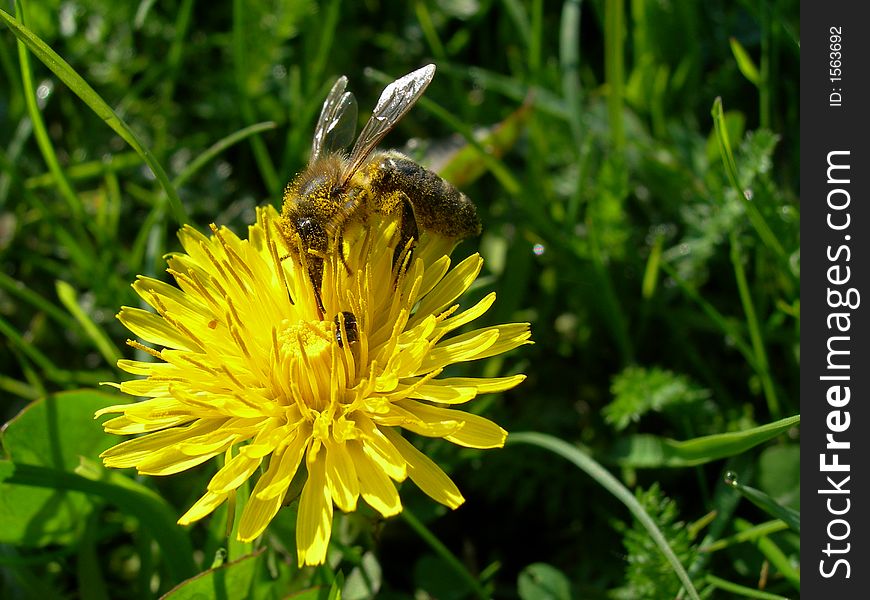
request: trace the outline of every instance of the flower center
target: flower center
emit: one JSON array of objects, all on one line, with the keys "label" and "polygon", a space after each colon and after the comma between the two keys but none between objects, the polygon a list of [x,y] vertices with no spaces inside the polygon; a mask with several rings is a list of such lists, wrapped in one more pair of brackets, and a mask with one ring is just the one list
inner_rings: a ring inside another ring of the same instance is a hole
[{"label": "flower center", "polygon": [[323,412],[336,400],[342,396],[344,385],[344,374],[335,351],[334,331],[331,324],[323,321],[300,321],[296,323],[286,323],[284,328],[277,336],[279,360],[283,367],[283,376],[294,405],[299,409],[303,417],[311,421],[317,420],[317,414]]}]

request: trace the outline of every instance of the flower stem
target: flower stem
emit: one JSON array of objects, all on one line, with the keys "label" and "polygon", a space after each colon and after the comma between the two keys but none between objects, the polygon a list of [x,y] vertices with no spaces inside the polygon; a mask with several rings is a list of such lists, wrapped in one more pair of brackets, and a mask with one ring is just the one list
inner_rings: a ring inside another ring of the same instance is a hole
[{"label": "flower stem", "polygon": [[486,600],[489,596],[482,586],[479,580],[471,574],[458,558],[407,508],[403,508],[401,515],[403,518],[420,537],[435,551],[438,556],[454,569],[457,574],[469,585],[477,597]]}]

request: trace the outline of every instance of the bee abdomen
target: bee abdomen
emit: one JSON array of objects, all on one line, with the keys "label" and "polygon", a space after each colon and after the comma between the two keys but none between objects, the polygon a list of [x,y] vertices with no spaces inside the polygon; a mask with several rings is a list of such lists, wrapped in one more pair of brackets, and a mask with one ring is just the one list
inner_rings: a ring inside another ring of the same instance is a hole
[{"label": "bee abdomen", "polygon": [[431,231],[446,237],[460,239],[478,235],[481,230],[481,225],[475,206],[468,197],[438,175],[400,154],[391,152],[384,155],[380,160],[380,164],[372,181],[372,186],[377,195],[399,191],[407,195],[412,206],[416,223],[420,231]]}]

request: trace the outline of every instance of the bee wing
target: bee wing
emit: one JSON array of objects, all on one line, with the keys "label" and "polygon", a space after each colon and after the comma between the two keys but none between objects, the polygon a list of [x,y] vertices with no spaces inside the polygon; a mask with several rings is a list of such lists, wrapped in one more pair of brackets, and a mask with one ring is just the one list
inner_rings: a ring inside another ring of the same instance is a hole
[{"label": "bee wing", "polygon": [[311,155],[309,163],[315,162],[324,151],[335,150],[348,146],[354,138],[356,127],[358,109],[356,100],[352,93],[345,91],[348,82],[347,77],[341,75],[333,86],[324,102],[314,133]]},{"label": "bee wing", "polygon": [[410,109],[422,95],[434,76],[435,64],[429,64],[398,79],[387,86],[382,93],[374,109],[371,117],[363,129],[352,151],[348,167],[345,172],[345,182],[350,178],[377,145],[395,125]]}]

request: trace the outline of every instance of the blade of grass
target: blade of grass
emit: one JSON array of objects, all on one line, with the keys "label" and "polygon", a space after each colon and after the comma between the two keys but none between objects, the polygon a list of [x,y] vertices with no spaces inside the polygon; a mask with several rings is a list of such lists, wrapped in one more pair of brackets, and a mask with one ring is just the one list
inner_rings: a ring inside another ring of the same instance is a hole
[{"label": "blade of grass", "polygon": [[0,374],[0,389],[19,397],[28,400],[36,400],[44,394],[41,391],[28,384],[8,376]]},{"label": "blade of grass", "polygon": [[745,529],[741,529],[738,533],[726,538],[718,540],[706,546],[702,546],[698,551],[710,553],[725,549],[740,543],[756,541],[758,538],[789,529],[789,525],[779,519],[769,521],[751,526]]},{"label": "blade of grass", "polygon": [[690,597],[696,600],[700,599],[687,573],[656,524],[633,494],[615,477],[595,460],[577,448],[558,438],[537,432],[522,432],[520,433],[511,433],[508,438],[508,444],[525,443],[548,450],[566,459],[582,470],[600,485],[612,494],[627,507],[632,514],[644,527],[665,556]]},{"label": "blade of grass", "polygon": [[4,319],[0,318],[0,335],[5,336],[9,342],[11,347],[19,351],[41,369],[42,373],[47,379],[59,384],[80,384],[93,385],[103,380],[111,379],[111,373],[106,371],[70,371],[58,368],[51,360],[30,343]]},{"label": "blade of grass", "polygon": [[114,366],[121,357],[121,355],[106,333],[83,311],[78,303],[74,289],[68,283],[58,280],[56,286],[58,297],[82,328],[88,337],[109,365]]},{"label": "blade of grass", "polygon": [[324,78],[327,60],[332,52],[333,44],[338,23],[341,16],[341,0],[330,0],[322,14],[320,21],[322,25],[316,38],[317,42],[316,50],[308,71],[308,81],[315,86],[319,86]]},{"label": "blade of grass", "polygon": [[[775,542],[775,541],[766,536],[761,536],[755,543],[758,549],[762,554],[779,573],[798,591],[800,591],[800,574],[798,570],[794,568],[786,555]],[[736,519],[735,526],[738,531],[744,531],[751,528],[751,523],[742,519]]]},{"label": "blade of grass", "polygon": [[705,578],[706,581],[716,588],[741,597],[757,599],[758,600],[790,600],[789,598],[734,583],[712,575],[707,575]]},{"label": "blade of grass", "polygon": [[655,293],[659,276],[659,267],[661,262],[664,240],[664,235],[658,232],[655,236],[645,268],[641,286],[642,296],[643,300],[648,300],[652,298]]},{"label": "blade of grass", "polygon": [[[717,97],[711,111],[720,152],[728,179],[741,200],[750,222],[764,245],[772,251],[780,260],[787,261],[787,254],[756,205],[751,201],[747,193],[741,186],[727,130],[721,97]],[[791,275],[792,271],[789,267],[786,271]]]},{"label": "blade of grass", "polygon": [[[235,77],[240,112],[244,121],[249,123],[255,121],[254,111],[249,95],[246,91],[245,79],[247,71],[246,49],[244,19],[249,18],[248,13],[245,9],[245,2],[241,0],[233,0],[233,22],[232,41]],[[251,145],[259,170],[269,194],[276,193],[284,186],[277,174],[268,149],[262,139],[258,135],[250,138]]]},{"label": "blade of grass", "polygon": [[[66,170],[66,175],[70,181],[80,181],[95,178],[107,174],[129,169],[140,165],[142,161],[140,156],[132,152],[109,155],[107,158],[90,161],[69,166]],[[54,184],[52,173],[44,173],[39,175],[31,176],[24,180],[24,184],[27,189],[32,190],[48,187]]]},{"label": "blade of grass", "polygon": [[541,68],[542,61],[543,33],[543,0],[533,0],[531,14],[531,36],[528,43],[528,65],[532,80],[537,83],[539,80],[539,72]]},{"label": "blade of grass", "polygon": [[176,191],[172,186],[166,173],[151,151],[143,145],[132,130],[79,74],[60,56],[35,34],[6,12],[0,9],[0,19],[13,33],[19,39],[24,42],[34,55],[42,62],[115,132],[137,152],[151,169],[164,191],[169,201],[169,206],[175,220],[181,225],[190,221],[187,213]]},{"label": "blade of grass", "polygon": [[559,61],[562,78],[562,92],[567,110],[567,118],[576,147],[574,149],[577,156],[578,171],[576,184],[568,201],[565,223],[566,231],[573,232],[577,223],[582,195],[585,167],[591,148],[588,137],[583,135],[581,92],[579,73],[580,57],[580,0],[568,0],[563,5],[561,19],[559,41]]},{"label": "blade of grass", "polygon": [[730,257],[734,270],[740,299],[745,314],[754,356],[755,358],[754,365],[761,382],[769,413],[772,418],[779,418],[781,413],[774,383],[771,375],[762,332],[757,316],[742,262],[741,249],[738,236],[732,229],[729,233],[730,247]]},{"label": "blade of grass", "polygon": [[174,178],[172,182],[175,187],[179,188],[185,184],[189,179],[205,165],[226,149],[243,140],[258,133],[276,128],[277,124],[271,121],[268,121],[254,124],[237,131],[219,140],[199,155],[189,164]]},{"label": "blade of grass", "polygon": [[624,42],[625,34],[624,11],[624,0],[605,0],[605,32],[604,36],[605,54],[604,60],[605,66],[605,78],[608,87],[607,96],[608,113],[613,146],[617,153],[621,153],[625,145],[625,137],[623,117],[624,105]]},{"label": "blade of grass", "polygon": [[781,520],[797,533],[800,534],[800,513],[790,508],[781,505],[768,495],[757,489],[739,483],[735,472],[729,471],[725,477],[725,482],[740,493],[744,497],[768,514],[773,517]]},{"label": "blade of grass", "polygon": [[[79,230],[85,221],[85,212],[79,197],[73,189],[61,167],[38,106],[36,96],[36,87],[33,82],[32,71],[26,45],[20,38],[17,43],[23,93],[29,115],[34,127],[33,133],[44,160],[61,195],[65,199],[72,216],[71,225]],[[16,0],[15,4],[17,17],[22,23],[26,23],[26,17],[22,0]],[[78,238],[83,241],[88,240],[83,231],[78,231]]]},{"label": "blade of grass", "polygon": [[74,327],[75,321],[71,317],[49,301],[30,289],[22,282],[14,279],[0,270],[0,288],[6,291],[11,295],[15,296],[39,310],[43,312],[59,324],[64,329],[70,329]]},{"label": "blade of grass", "polygon": [[509,16],[521,38],[524,45],[531,46],[531,27],[524,3],[514,0],[502,0],[502,3],[505,7]]},{"label": "blade of grass", "polygon": [[749,54],[736,38],[732,36],[729,40],[732,53],[737,63],[738,68],[747,80],[757,87],[761,84],[761,77],[755,64]]},{"label": "blade of grass", "polygon": [[683,441],[679,441],[650,434],[636,434],[622,439],[612,454],[613,459],[622,466],[637,468],[682,467],[701,465],[716,460],[740,454],[787,431],[800,422],[800,415],[796,415],[747,430],[708,435]]},{"label": "blade of grass", "polygon": [[666,262],[662,262],[660,266],[667,275],[672,278],[684,294],[699,305],[703,311],[719,328],[730,340],[748,363],[755,369],[755,356],[751,348],[742,337],[738,329],[731,324],[728,319],[707,301],[678,274],[675,269]]},{"label": "blade of grass", "polygon": [[447,54],[436,30],[426,3],[420,0],[415,0],[414,5],[415,13],[416,17],[428,45],[433,55],[437,62],[442,62],[447,60]]},{"label": "blade of grass", "polygon": [[23,117],[19,121],[17,127],[12,135],[6,150],[0,149],[0,208],[5,207],[9,192],[13,183],[18,183],[20,179],[14,167],[22,151],[26,141],[32,133],[32,124],[29,118]]}]

